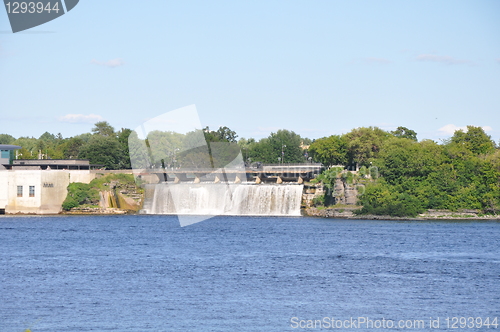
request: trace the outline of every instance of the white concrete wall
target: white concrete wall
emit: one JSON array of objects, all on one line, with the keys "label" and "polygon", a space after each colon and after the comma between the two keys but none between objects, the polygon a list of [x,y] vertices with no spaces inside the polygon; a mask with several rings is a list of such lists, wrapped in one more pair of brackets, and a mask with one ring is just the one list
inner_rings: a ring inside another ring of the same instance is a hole
[{"label": "white concrete wall", "polygon": [[[0,171],[0,209],[5,207],[5,212],[14,214],[19,213],[54,214],[61,212],[63,203],[67,195],[67,188],[70,182],[79,182],[88,183],[96,176],[87,170],[20,170],[13,171]],[[23,197],[17,197],[17,186],[23,186]],[[29,186],[35,186],[35,193],[34,197],[29,197]]]},{"label": "white concrete wall", "polygon": [[88,170],[70,170],[69,173],[69,179],[70,183],[78,182],[87,184],[91,182],[95,178],[96,174],[92,173]]},{"label": "white concrete wall", "polygon": [[5,209],[5,208],[8,203],[8,191],[9,175],[9,171],[5,170],[0,170],[0,209]]},{"label": "white concrete wall", "polygon": [[[35,171],[29,170],[19,170],[17,171],[9,172],[8,195],[8,203],[6,207],[6,213],[16,213],[20,212],[25,213],[37,213],[41,204],[41,172],[44,172],[36,169]],[[34,197],[29,197],[29,186],[35,186],[35,193]],[[17,186],[22,186],[23,190],[22,197],[17,197]]]},{"label": "white concrete wall", "polygon": [[67,188],[70,182],[70,175],[67,171],[61,170],[53,170],[49,171],[41,171],[41,204],[37,213],[42,214],[49,214],[61,212],[63,203],[67,195]]}]

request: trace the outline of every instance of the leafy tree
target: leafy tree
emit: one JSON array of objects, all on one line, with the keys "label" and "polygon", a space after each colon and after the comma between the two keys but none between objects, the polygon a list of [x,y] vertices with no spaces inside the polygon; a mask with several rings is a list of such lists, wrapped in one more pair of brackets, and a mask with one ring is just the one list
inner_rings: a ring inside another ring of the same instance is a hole
[{"label": "leafy tree", "polygon": [[381,149],[383,142],[392,136],[391,134],[377,127],[361,127],[352,130],[352,131],[344,135],[345,138],[348,142],[349,163],[354,164],[369,166],[369,160],[377,157]]},{"label": "leafy tree", "polygon": [[281,147],[279,152],[274,152],[274,148],[269,142],[269,138],[263,138],[258,141],[253,143],[254,144],[249,144],[248,154],[248,158],[255,162],[276,163],[278,162],[278,157],[281,158]]},{"label": "leafy tree", "polygon": [[267,163],[278,163],[278,156],[282,162],[289,163],[298,163],[305,162],[304,152],[301,147],[302,138],[299,135],[292,131],[284,130],[279,130],[275,133],[271,133],[269,137],[260,140],[258,143],[252,144],[249,154],[253,161],[259,161]]},{"label": "leafy tree", "polygon": [[95,124],[93,130],[92,128],[92,133],[103,136],[108,137],[115,137],[116,135],[114,128],[106,121],[101,121],[96,123]]},{"label": "leafy tree", "polygon": [[94,135],[87,144],[81,146],[78,157],[81,159],[88,159],[93,164],[103,164],[108,169],[121,169],[128,166],[127,161],[128,157],[118,139],[113,137],[98,135]]},{"label": "leafy tree", "polygon": [[391,132],[394,136],[401,138],[406,138],[415,141],[417,141],[417,133],[414,131],[405,127],[401,126],[399,126],[396,130]]},{"label": "leafy tree", "polygon": [[302,144],[305,146],[310,145],[313,141],[312,139],[308,138],[302,138]]},{"label": "leafy tree", "polygon": [[40,136],[39,139],[40,140],[48,141],[51,142],[55,140],[56,138],[56,136],[48,132],[46,132]]},{"label": "leafy tree", "polygon": [[333,135],[326,138],[321,138],[311,143],[308,151],[313,159],[321,163],[326,166],[341,165],[345,165],[348,160],[348,142],[345,136]]},{"label": "leafy tree", "polygon": [[255,139],[253,138],[248,139],[244,138],[240,138],[242,139],[238,140],[238,144],[240,148],[245,162],[249,162],[248,158],[250,157],[249,155],[249,151],[256,143]]},{"label": "leafy tree", "polygon": [[0,144],[13,144],[16,139],[12,136],[7,134],[0,134]]},{"label": "leafy tree", "polygon": [[124,151],[125,157],[122,167],[127,169],[131,168],[130,155],[129,150],[129,146],[128,141],[129,143],[129,137],[133,130],[125,128],[122,128],[117,134],[118,141],[120,142]]},{"label": "leafy tree", "polygon": [[132,132],[132,130],[127,128],[122,128],[117,134],[118,140],[123,146],[127,146],[128,148],[128,143],[129,137]]},{"label": "leafy tree", "polygon": [[414,217],[423,211],[424,209],[419,199],[407,193],[401,193],[394,190],[394,188],[388,185],[385,182],[381,181],[380,182],[367,184],[364,195],[360,196],[360,203],[363,207],[356,213],[363,214],[387,215],[392,216],[403,217],[407,216]]},{"label": "leafy tree", "polygon": [[236,138],[239,136],[235,132],[224,126],[219,128],[216,133],[218,138],[219,138],[219,141],[225,141],[233,143],[235,143],[237,142]]},{"label": "leafy tree", "polygon": [[13,142],[14,145],[17,145],[23,147],[17,152],[18,158],[19,159],[37,159],[38,157],[38,142],[36,138],[31,137],[20,137]]},{"label": "leafy tree", "polygon": [[379,154],[379,158],[375,161],[375,165],[379,167],[379,171],[389,184],[399,184],[406,179],[414,177],[418,179],[422,179],[428,175],[443,159],[442,150],[437,144],[431,141],[424,141],[420,143],[406,138],[398,138],[394,137],[388,139],[384,142],[382,150]]},{"label": "leafy tree", "polygon": [[86,143],[83,139],[76,137],[72,137],[62,144],[61,148],[63,153],[64,159],[77,159],[80,151],[81,147],[85,145]]},{"label": "leafy tree", "polygon": [[474,154],[483,154],[492,153],[495,149],[495,144],[489,135],[487,135],[481,127],[467,126],[467,130],[457,130],[454,134],[451,139],[451,143],[463,146]]}]

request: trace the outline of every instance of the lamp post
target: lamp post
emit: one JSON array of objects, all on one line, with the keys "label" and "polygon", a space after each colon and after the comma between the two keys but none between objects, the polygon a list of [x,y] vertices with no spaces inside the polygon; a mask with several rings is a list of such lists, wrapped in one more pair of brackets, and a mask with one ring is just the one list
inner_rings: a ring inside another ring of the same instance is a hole
[{"label": "lamp post", "polygon": [[286,148],[286,145],[282,145],[282,159],[281,157],[282,163],[282,167],[284,164],[284,148]]},{"label": "lamp post", "polygon": [[177,151],[181,150],[179,148],[175,148],[173,151],[172,167],[172,171],[173,170],[175,169],[176,157],[176,151]]}]

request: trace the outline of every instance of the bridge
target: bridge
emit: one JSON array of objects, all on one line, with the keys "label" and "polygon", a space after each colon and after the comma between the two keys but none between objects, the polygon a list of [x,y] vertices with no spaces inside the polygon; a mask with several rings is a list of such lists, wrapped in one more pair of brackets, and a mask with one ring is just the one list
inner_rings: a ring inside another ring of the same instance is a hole
[{"label": "bridge", "polygon": [[135,173],[140,177],[145,177],[153,174],[158,178],[159,182],[176,183],[188,182],[197,183],[217,183],[221,182],[234,183],[248,182],[261,183],[288,183],[292,182],[299,183],[313,179],[320,173],[323,167],[321,164],[307,164],[262,164],[257,167],[247,167],[222,169],[204,168],[188,168],[166,169],[160,168],[144,170]]}]

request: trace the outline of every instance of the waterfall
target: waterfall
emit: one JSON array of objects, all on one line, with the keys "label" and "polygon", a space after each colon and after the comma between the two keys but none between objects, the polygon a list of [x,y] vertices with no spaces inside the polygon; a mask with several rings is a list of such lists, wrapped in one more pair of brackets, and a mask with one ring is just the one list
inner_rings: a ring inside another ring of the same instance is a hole
[{"label": "waterfall", "polygon": [[279,216],[300,216],[300,208],[302,196],[303,185],[291,184],[284,185],[268,184],[218,184],[204,183],[194,184],[186,183],[174,184],[160,183],[146,187],[146,195],[142,212],[148,214],[204,215],[234,215]]}]

